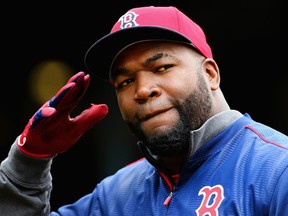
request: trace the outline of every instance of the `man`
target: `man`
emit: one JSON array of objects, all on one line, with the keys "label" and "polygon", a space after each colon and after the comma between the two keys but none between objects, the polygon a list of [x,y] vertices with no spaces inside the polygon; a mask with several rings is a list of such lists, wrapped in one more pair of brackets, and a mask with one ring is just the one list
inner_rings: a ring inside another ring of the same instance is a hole
[{"label": "man", "polygon": [[81,198],[73,204],[66,205],[56,210],[50,210],[49,199],[52,188],[50,169],[53,158],[72,147],[83,134],[108,114],[108,107],[104,104],[93,105],[78,116],[72,119],[69,115],[84,95],[89,85],[90,76],[82,72],[75,74],[55,96],[40,108],[30,120],[22,133],[12,146],[8,156],[1,164],[1,198],[0,210],[3,215],[112,215],[227,215],[288,215],[288,136],[255,121],[248,115],[230,109],[220,88],[220,72],[201,28],[175,7],[151,7],[133,8],[119,18],[110,33],[93,44],[85,56],[85,62],[90,72],[108,81],[114,86],[122,116],[131,130],[139,139],[138,144],[143,153],[144,158],[121,169],[113,175],[102,180],[91,193]]}]

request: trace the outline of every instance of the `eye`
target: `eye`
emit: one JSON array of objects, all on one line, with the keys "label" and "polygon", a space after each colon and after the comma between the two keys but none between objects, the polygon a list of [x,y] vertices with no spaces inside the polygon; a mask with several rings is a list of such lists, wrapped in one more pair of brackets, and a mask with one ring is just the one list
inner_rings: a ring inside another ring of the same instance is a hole
[{"label": "eye", "polygon": [[170,68],[174,66],[175,65],[169,64],[165,65],[163,65],[157,68],[156,71],[157,72],[164,72],[168,70]]},{"label": "eye", "polygon": [[118,84],[117,85],[117,89],[121,89],[126,86],[130,84],[130,83],[134,81],[134,79],[127,79],[123,81]]}]

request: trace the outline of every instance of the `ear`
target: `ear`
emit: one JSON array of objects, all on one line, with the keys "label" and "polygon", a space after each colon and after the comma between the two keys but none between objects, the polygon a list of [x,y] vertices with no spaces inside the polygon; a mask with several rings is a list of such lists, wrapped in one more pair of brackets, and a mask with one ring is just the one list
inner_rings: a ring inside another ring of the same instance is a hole
[{"label": "ear", "polygon": [[210,84],[211,90],[215,90],[219,88],[220,84],[220,73],[219,68],[216,62],[211,58],[206,58],[203,62],[203,66],[207,76],[208,80],[208,81]]}]

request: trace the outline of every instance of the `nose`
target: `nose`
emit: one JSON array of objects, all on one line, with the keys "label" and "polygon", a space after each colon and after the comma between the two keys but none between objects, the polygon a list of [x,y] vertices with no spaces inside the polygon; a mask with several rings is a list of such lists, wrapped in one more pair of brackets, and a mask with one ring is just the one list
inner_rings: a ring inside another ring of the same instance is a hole
[{"label": "nose", "polygon": [[157,78],[153,74],[152,72],[148,72],[142,71],[144,72],[138,72],[135,82],[136,82],[135,97],[134,95],[135,100],[139,103],[144,103],[151,98],[160,96],[162,91],[159,85],[159,83],[157,83]]}]

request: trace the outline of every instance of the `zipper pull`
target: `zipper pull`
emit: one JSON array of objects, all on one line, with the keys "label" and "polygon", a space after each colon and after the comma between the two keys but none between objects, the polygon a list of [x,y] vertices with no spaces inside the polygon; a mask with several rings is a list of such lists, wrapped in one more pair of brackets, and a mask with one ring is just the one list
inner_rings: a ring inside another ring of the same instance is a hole
[{"label": "zipper pull", "polygon": [[163,204],[164,206],[168,206],[168,205],[170,202],[172,198],[173,194],[173,192],[170,192],[169,196],[166,198]]}]

